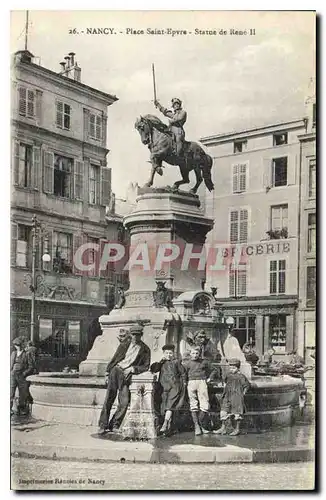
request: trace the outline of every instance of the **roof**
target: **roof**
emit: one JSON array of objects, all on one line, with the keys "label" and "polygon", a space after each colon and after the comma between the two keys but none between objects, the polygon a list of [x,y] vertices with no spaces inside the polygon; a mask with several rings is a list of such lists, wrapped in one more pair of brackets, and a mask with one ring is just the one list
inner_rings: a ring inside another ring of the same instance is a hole
[{"label": "roof", "polygon": [[[59,80],[63,81],[65,83],[71,84],[82,90],[87,90],[93,92],[107,101],[111,104],[118,100],[117,96],[109,94],[90,86],[67,77],[42,66],[36,64],[32,62],[26,62],[20,61],[16,64],[27,69],[31,68],[44,73],[50,76],[55,77]],[[23,51],[19,51],[15,53],[23,52]]]}]

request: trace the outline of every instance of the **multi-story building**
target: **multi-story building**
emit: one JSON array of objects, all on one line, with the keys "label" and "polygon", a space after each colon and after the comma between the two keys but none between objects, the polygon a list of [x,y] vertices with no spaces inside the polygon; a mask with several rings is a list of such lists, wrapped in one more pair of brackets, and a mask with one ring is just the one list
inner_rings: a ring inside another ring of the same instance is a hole
[{"label": "multi-story building", "polygon": [[218,273],[207,270],[206,286],[217,288],[216,298],[224,302],[226,306],[226,313],[235,317],[235,331],[241,345],[249,341],[260,355],[272,346],[280,356],[299,346],[296,331],[298,300],[298,263],[300,167],[301,140],[297,137],[306,132],[306,120],[300,119],[237,132],[222,134],[204,138],[200,141],[207,146],[214,159],[213,172],[214,191],[206,194],[205,206],[207,215],[215,220],[214,227],[208,237],[208,244],[215,244],[224,252],[225,260],[223,268]]},{"label": "multi-story building", "polygon": [[[94,270],[84,273],[74,265],[73,256],[78,247],[85,242],[98,244],[107,239],[117,241],[122,219],[118,217],[106,217],[106,208],[111,202],[111,170],[107,164],[107,108],[116,101],[117,97],[91,87],[81,82],[81,70],[72,52],[66,57],[58,73],[34,63],[33,56],[29,51],[18,51],[13,58],[12,91],[12,194],[11,198],[12,226],[12,336],[23,335],[29,337],[31,326],[31,270],[34,253],[36,270],[35,303],[35,339],[40,347],[41,365],[49,369],[56,369],[68,364],[78,364],[87,353],[92,322],[107,310],[106,301],[111,278],[106,271]],[[86,257],[89,264],[95,259],[94,251],[90,251]],[[37,217],[38,225],[34,235],[32,215]]]},{"label": "multi-story building", "polygon": [[306,102],[306,112],[308,119],[308,126],[306,132],[299,136],[301,151],[300,173],[299,174],[300,181],[299,202],[299,221],[300,227],[299,232],[300,236],[299,241],[299,295],[298,318],[298,345],[302,348],[301,352],[305,357],[307,364],[311,363],[310,354],[314,352],[316,342],[315,337],[316,301],[316,102],[314,84],[312,79],[309,95]]}]

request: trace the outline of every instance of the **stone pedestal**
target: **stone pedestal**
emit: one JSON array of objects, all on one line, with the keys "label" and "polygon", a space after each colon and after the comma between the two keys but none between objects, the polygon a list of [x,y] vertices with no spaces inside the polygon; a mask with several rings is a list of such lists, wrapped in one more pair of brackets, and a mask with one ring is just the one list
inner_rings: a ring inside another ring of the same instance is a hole
[{"label": "stone pedestal", "polygon": [[[198,266],[198,259],[193,259],[187,264],[191,252],[201,254],[206,236],[213,226],[213,220],[205,217],[198,196],[185,192],[172,192],[165,189],[150,189],[138,197],[135,211],[124,218],[124,224],[130,233],[130,247],[129,272],[130,288],[125,294],[126,301],[123,309],[113,309],[109,315],[101,315],[100,322],[103,334],[95,339],[94,344],[85,361],[80,364],[79,371],[80,376],[103,376],[108,362],[113,355],[118,345],[117,339],[120,328],[128,328],[140,321],[144,326],[143,340],[151,350],[151,362],[161,360],[161,347],[166,343],[179,344],[181,318],[174,308],[156,304],[155,297],[158,282],[163,282],[173,298],[187,291],[201,291],[202,283],[205,279],[205,266]],[[169,258],[171,252],[175,255],[175,259]]]}]

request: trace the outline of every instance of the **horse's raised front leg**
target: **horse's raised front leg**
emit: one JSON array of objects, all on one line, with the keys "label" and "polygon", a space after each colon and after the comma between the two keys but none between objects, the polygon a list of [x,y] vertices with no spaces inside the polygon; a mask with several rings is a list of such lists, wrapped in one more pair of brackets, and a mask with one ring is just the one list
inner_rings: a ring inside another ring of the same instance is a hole
[{"label": "horse's raised front leg", "polygon": [[190,192],[194,194],[196,194],[198,189],[201,184],[203,180],[200,167],[195,167],[194,170],[196,178],[196,183],[194,187],[190,189]]},{"label": "horse's raised front leg", "polygon": [[182,175],[182,180],[178,181],[176,181],[173,185],[173,190],[178,190],[179,186],[190,182],[189,177],[189,173],[184,166],[179,166],[181,175]]}]

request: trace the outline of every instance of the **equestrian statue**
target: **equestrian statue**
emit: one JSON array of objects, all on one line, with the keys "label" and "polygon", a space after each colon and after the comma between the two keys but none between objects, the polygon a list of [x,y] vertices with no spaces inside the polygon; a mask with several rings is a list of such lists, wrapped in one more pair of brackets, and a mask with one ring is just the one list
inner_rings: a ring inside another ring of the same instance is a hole
[{"label": "equestrian statue", "polygon": [[156,92],[154,66],[153,67],[154,97],[154,104],[165,116],[169,118],[169,125],[164,124],[157,116],[149,114],[142,116],[136,121],[135,126],[139,133],[143,144],[148,146],[151,154],[150,159],[152,166],[150,177],[146,185],[148,187],[152,186],[155,174],[163,175],[162,162],[179,166],[182,179],[174,183],[173,190],[178,190],[180,185],[189,183],[189,172],[194,170],[196,178],[196,185],[189,191],[195,194],[204,179],[207,190],[212,191],[214,187],[211,176],[211,170],[213,162],[211,157],[195,142],[185,141],[185,134],[183,126],[187,119],[187,113],[182,107],[182,103],[180,99],[176,98],[172,98],[172,109],[168,109],[163,107],[156,98]]}]

